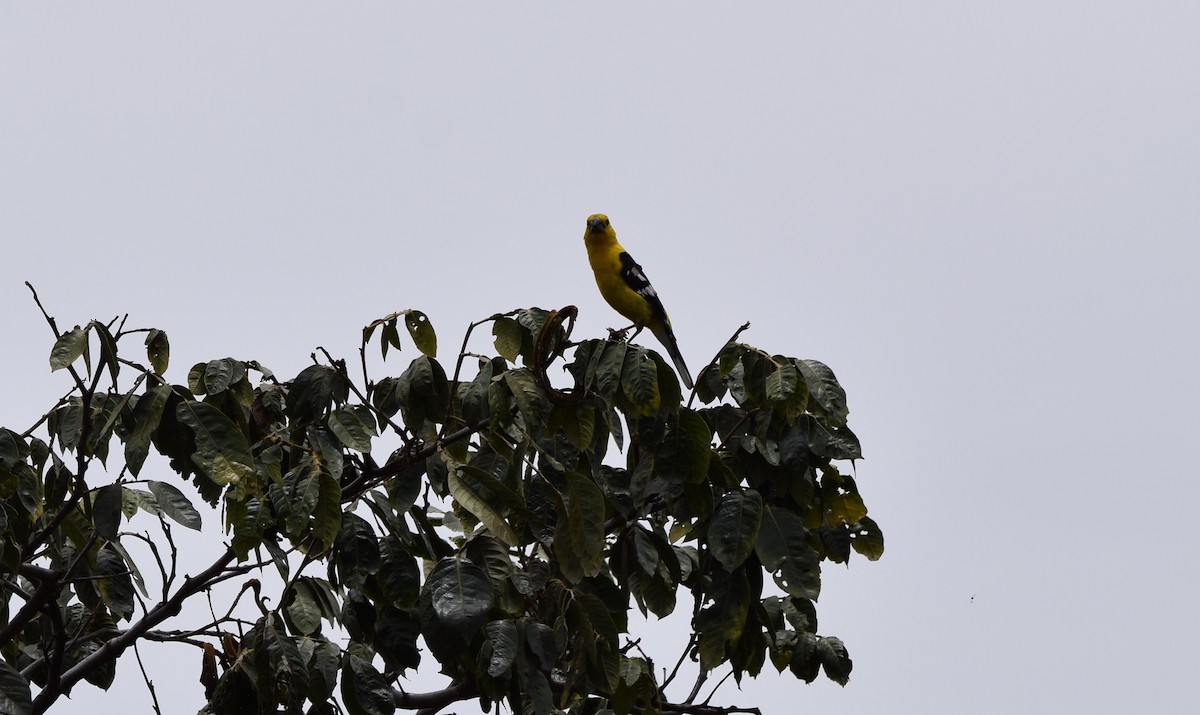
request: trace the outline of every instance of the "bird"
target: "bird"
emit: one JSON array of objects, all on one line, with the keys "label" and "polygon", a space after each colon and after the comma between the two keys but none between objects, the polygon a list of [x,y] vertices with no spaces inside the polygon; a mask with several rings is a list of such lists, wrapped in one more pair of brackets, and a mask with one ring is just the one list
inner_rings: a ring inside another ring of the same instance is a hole
[{"label": "bird", "polygon": [[669,353],[682,381],[689,390],[693,389],[693,381],[680,352],[669,317],[657,293],[647,278],[642,268],[618,242],[608,217],[603,214],[592,214],[587,220],[584,238],[590,264],[601,294],[613,309],[631,321],[636,330],[630,338],[636,337],[643,328],[649,328],[651,332]]}]

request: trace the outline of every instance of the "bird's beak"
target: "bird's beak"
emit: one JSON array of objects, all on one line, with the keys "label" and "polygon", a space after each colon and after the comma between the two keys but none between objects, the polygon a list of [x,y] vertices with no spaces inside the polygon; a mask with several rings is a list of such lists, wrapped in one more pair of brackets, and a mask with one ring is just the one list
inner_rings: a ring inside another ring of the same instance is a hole
[{"label": "bird's beak", "polygon": [[587,227],[589,231],[597,231],[602,230],[602,219],[597,217],[593,217],[588,219],[587,223]]}]

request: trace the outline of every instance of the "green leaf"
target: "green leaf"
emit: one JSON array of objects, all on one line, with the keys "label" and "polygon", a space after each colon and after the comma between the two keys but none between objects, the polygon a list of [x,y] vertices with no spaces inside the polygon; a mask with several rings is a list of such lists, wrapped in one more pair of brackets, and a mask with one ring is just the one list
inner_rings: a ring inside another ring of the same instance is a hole
[{"label": "green leaf", "polygon": [[419,430],[422,423],[426,420],[435,423],[444,423],[449,405],[449,384],[444,370],[438,362],[425,355],[422,355],[412,361],[409,366],[399,377],[396,388],[399,395],[400,406],[405,422],[410,429]]},{"label": "green leaf", "polygon": [[192,461],[206,477],[221,485],[235,484],[244,478],[253,478],[256,473],[254,457],[245,436],[224,413],[207,403],[184,400],[179,403],[176,409],[176,419],[193,430],[197,451],[191,455]]},{"label": "green leaf", "polygon": [[483,498],[475,487],[474,480],[463,478],[463,464],[449,470],[447,481],[451,495],[457,503],[473,515],[496,537],[508,545],[513,546],[519,544],[520,538],[508,523],[504,516],[497,508],[501,504],[495,504]]},{"label": "green leaf", "polygon": [[695,628],[700,637],[698,650],[702,667],[712,669],[727,660],[728,648],[742,636],[750,606],[749,588],[744,574],[740,572],[723,577],[723,582],[716,583],[708,594],[714,603],[700,611],[695,620]]},{"label": "green leaf", "polygon": [[120,366],[117,357],[116,342],[106,325],[94,320],[89,327],[94,328],[101,349],[100,366],[101,370],[107,365],[114,385],[116,384]]},{"label": "green leaf", "polygon": [[795,366],[790,364],[782,364],[767,375],[764,385],[765,398],[772,402],[786,402],[796,393],[800,382],[800,375]]},{"label": "green leaf", "polygon": [[394,348],[399,352],[401,349],[396,316],[384,322],[384,329],[381,335],[381,356],[385,361],[390,347]]},{"label": "green leaf", "polygon": [[127,466],[133,475],[138,475],[146,459],[154,432],[158,428],[164,412],[164,408],[171,394],[171,386],[164,384],[149,388],[138,400],[132,412],[133,428],[125,439],[124,452]]},{"label": "green leaf", "polygon": [[24,441],[15,433],[7,429],[0,429],[0,470],[7,472],[13,471],[19,463],[24,461],[23,453],[25,449]]},{"label": "green leaf", "polygon": [[500,355],[510,362],[515,363],[521,351],[523,330],[517,321],[506,317],[501,317],[494,321],[492,330],[495,348]]},{"label": "green leaf", "polygon": [[86,331],[78,326],[61,335],[56,341],[52,349],[49,359],[51,370],[55,371],[66,368],[87,351],[88,347]]},{"label": "green leaf", "polygon": [[463,641],[467,643],[480,628],[495,600],[495,594],[491,583],[481,568],[468,560],[456,557],[445,557],[436,564],[426,582],[435,614],[440,622]]},{"label": "green leaf", "polygon": [[276,511],[283,517],[284,531],[295,539],[301,538],[310,521],[311,516],[319,498],[321,471],[315,459],[307,455],[284,477],[284,485],[286,492],[282,490],[271,492]]},{"label": "green leaf", "polygon": [[268,616],[263,627],[260,646],[251,651],[256,666],[260,696],[284,706],[286,712],[298,712],[308,689],[308,668],[296,645],[276,624],[275,618]]},{"label": "green leaf", "polygon": [[493,365],[491,361],[483,361],[479,372],[471,382],[459,386],[458,396],[461,406],[461,416],[468,425],[474,425],[487,418],[489,413],[488,394],[493,375]]},{"label": "green leaf", "polygon": [[93,519],[97,534],[110,541],[116,540],[122,516],[123,488],[120,484],[113,484],[100,488],[97,492],[93,502]]},{"label": "green leaf", "polygon": [[169,483],[158,481],[148,481],[148,488],[155,498],[159,507],[167,517],[187,528],[200,531],[202,524],[202,517],[185,495],[177,488]]},{"label": "green leaf", "polygon": [[204,386],[204,394],[215,395],[227,390],[233,385],[241,381],[246,376],[245,364],[232,358],[225,358],[211,361],[205,364],[201,378]]},{"label": "green leaf", "polygon": [[372,438],[376,436],[377,432],[374,418],[369,408],[363,405],[347,405],[334,410],[330,415],[328,423],[330,429],[342,444],[350,449],[364,454],[370,452]]},{"label": "green leaf", "polygon": [[288,415],[294,422],[307,423],[314,421],[325,413],[331,402],[344,402],[348,390],[337,371],[323,365],[313,365],[306,368],[292,381],[287,394],[286,407]]},{"label": "green leaf", "polygon": [[562,505],[555,529],[554,550],[564,577],[571,583],[577,583],[588,577],[597,575],[603,566],[605,505],[603,493],[590,478],[570,471],[566,475],[566,486],[562,493]]},{"label": "green leaf", "polygon": [[97,553],[95,569],[93,575],[97,577],[94,583],[96,590],[111,613],[119,619],[130,619],[134,610],[134,589],[130,573],[124,560],[117,552],[110,548],[101,548]]},{"label": "green leaf", "polygon": [[417,642],[420,631],[420,620],[414,610],[397,608],[391,604],[380,609],[374,626],[373,645],[389,666],[403,673],[407,669],[416,669],[420,666],[421,654]]},{"label": "green leaf", "polygon": [[487,624],[485,631],[491,653],[487,668],[487,672],[490,677],[499,678],[506,675],[510,670],[518,653],[520,647],[516,621],[506,619],[493,621]]},{"label": "green leaf", "polygon": [[265,530],[271,523],[271,517],[269,508],[264,506],[258,498],[250,498],[243,503],[235,502],[230,503],[227,519],[233,526],[233,536],[231,545],[240,562],[247,558],[250,550],[257,548],[262,541]]},{"label": "green leaf", "polygon": [[409,310],[404,313],[405,324],[416,346],[422,353],[431,358],[436,357],[437,349],[437,341],[435,332],[426,315],[421,311]]},{"label": "green leaf", "polygon": [[755,551],[767,572],[780,572],[776,577],[776,582],[790,595],[816,599],[820,592],[820,558],[810,545],[802,519],[798,515],[783,508],[775,508],[768,505],[764,509],[763,519],[755,547]]},{"label": "green leaf", "polygon": [[825,672],[827,677],[840,685],[845,686],[849,679],[853,664],[843,643],[837,638],[829,636],[819,638],[816,644],[816,654]]},{"label": "green leaf", "polygon": [[562,712],[555,707],[553,694],[548,680],[543,672],[536,670],[531,670],[526,675],[524,681],[524,689],[529,698],[529,703],[532,707],[533,715],[551,715]]},{"label": "green leaf", "polygon": [[152,329],[148,332],[145,342],[148,359],[155,374],[162,376],[168,368],[170,348],[167,334],[163,331],[156,329]]},{"label": "green leaf", "polygon": [[636,525],[627,533],[631,533],[636,562],[645,574],[650,575],[657,572],[660,561],[659,551],[653,542],[653,537],[650,532],[640,525]]},{"label": "green leaf", "polygon": [[380,568],[376,575],[377,582],[383,593],[385,599],[400,606],[411,606],[416,604],[421,584],[421,573],[415,558],[405,547],[398,537],[390,536],[383,541],[380,548],[381,556]]},{"label": "green leaf", "polygon": [[317,595],[304,577],[298,581],[292,584],[284,598],[286,605],[285,611],[290,627],[294,628],[297,633],[304,635],[311,635],[317,632],[321,626],[321,610]]},{"label": "green leaf", "polygon": [[532,428],[544,425],[549,414],[549,400],[538,384],[532,372],[526,368],[505,371],[503,378],[528,426]]},{"label": "green leaf", "polygon": [[371,526],[366,520],[351,512],[347,512],[342,515],[341,528],[336,538],[334,559],[342,583],[348,587],[361,589],[369,577],[378,572],[381,560],[378,539]]},{"label": "green leaf", "polygon": [[656,365],[645,349],[633,345],[627,348],[621,376],[622,391],[633,407],[632,415],[648,415],[656,413],[660,406],[657,371]]},{"label": "green leaf", "polygon": [[712,433],[707,423],[700,414],[688,408],[679,408],[678,418],[670,432],[660,441],[655,450],[655,463],[661,467],[661,476],[676,482],[683,482],[701,484],[705,482],[709,469],[709,461],[712,455],[711,442]]},{"label": "green leaf", "polygon": [[29,682],[14,668],[4,661],[0,659],[0,712],[9,715],[32,715],[33,711]]},{"label": "green leaf", "polygon": [[852,530],[852,545],[855,551],[873,561],[880,559],[884,552],[884,538],[881,530],[876,522],[869,517],[863,517]]},{"label": "green leaf", "polygon": [[322,472],[320,478],[318,498],[313,514],[311,525],[314,542],[310,551],[319,553],[332,545],[340,529],[343,516],[340,503],[341,487],[338,481],[329,474]]},{"label": "green leaf", "polygon": [[620,389],[626,354],[628,346],[623,343],[610,341],[605,344],[603,352],[596,367],[594,389],[602,396],[608,397],[614,395]]},{"label": "green leaf", "polygon": [[838,382],[832,370],[819,361],[809,359],[805,360],[795,359],[794,363],[803,377],[808,389],[810,410],[824,417],[836,428],[846,427],[848,411],[845,391]]},{"label": "green leaf", "polygon": [[712,554],[727,572],[732,572],[743,563],[753,550],[760,530],[763,507],[761,496],[754,490],[748,489],[744,493],[733,491],[723,496],[708,527],[708,538]]},{"label": "green leaf", "polygon": [[[337,683],[337,676],[341,658],[341,649],[335,644],[323,638],[311,640],[313,647],[308,662],[309,680],[308,698],[315,703],[320,703],[327,700],[332,695]],[[311,715],[319,711],[315,708],[309,711]]]}]

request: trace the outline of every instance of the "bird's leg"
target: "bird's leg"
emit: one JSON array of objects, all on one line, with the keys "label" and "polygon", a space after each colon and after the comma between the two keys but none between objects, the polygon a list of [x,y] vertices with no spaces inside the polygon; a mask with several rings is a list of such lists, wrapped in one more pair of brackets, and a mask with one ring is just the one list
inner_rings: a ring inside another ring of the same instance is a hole
[{"label": "bird's leg", "polygon": [[[623,342],[629,342],[639,334],[644,327],[635,323],[619,330],[608,328],[610,339]],[[635,332],[631,335],[627,337],[628,330],[636,328]]]}]

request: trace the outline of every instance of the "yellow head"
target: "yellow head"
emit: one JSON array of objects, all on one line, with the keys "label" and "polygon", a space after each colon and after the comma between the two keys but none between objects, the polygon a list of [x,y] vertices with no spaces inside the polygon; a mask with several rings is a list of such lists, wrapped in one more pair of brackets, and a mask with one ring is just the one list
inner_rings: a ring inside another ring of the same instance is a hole
[{"label": "yellow head", "polygon": [[594,214],[589,216],[586,223],[588,233],[602,233],[611,229],[610,223],[608,217],[603,214]]}]

